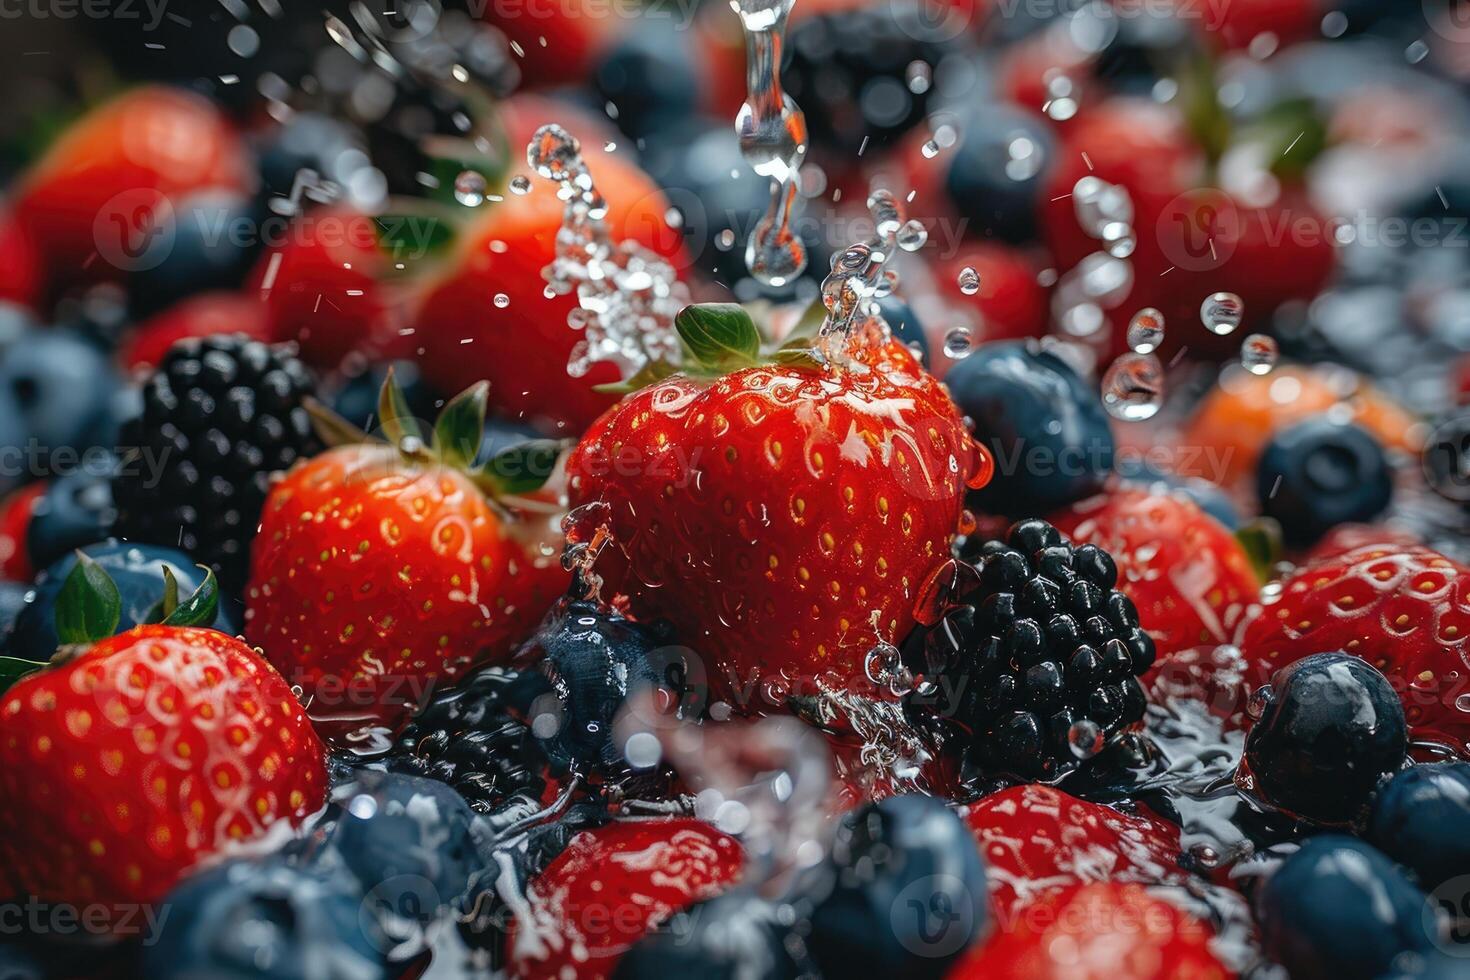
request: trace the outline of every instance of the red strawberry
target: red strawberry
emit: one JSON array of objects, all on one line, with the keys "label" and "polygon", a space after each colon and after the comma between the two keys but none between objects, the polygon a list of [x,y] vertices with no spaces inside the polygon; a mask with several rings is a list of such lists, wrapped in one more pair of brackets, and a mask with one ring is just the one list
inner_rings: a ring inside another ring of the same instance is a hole
[{"label": "red strawberry", "polygon": [[[1322,9],[1314,0],[1230,0],[1204,17],[1194,18],[1205,34],[1221,47],[1233,49],[1245,48],[1259,35],[1271,35],[1280,46],[1311,38],[1317,34],[1321,25]],[[1186,0],[1184,9],[1190,9]]]},{"label": "red strawberry", "polygon": [[721,892],[740,877],[743,853],[737,840],[700,821],[679,818],[615,823],[579,834],[529,887],[528,908],[515,919],[507,938],[507,962],[511,976],[565,980],[603,980],[613,974],[618,958],[646,933],[679,911]]},{"label": "red strawberry", "polygon": [[1181,884],[1191,876],[1179,866],[1180,836],[1178,828],[1146,813],[1133,815],[1074,797],[1060,790],[1037,784],[1012,787],[984,798],[968,807],[965,817],[986,862],[991,895],[999,921],[1005,924],[1032,902],[1055,896],[1073,884],[1102,881],[1143,884]]},{"label": "red strawberry", "polygon": [[187,338],[240,333],[265,342],[271,339],[266,307],[254,296],[227,292],[199,294],[185,300],[142,323],[126,337],[118,352],[119,361],[126,369],[152,368],[177,341]]},{"label": "red strawberry", "polygon": [[948,975],[951,980],[984,980],[1006,977],[1034,980],[1225,980],[1235,975],[1220,963],[1208,946],[1213,932],[1201,921],[1152,896],[1139,885],[1110,883],[1079,884],[1027,906],[988,943],[972,952]]},{"label": "red strawberry", "polygon": [[1091,542],[1112,555],[1118,567],[1118,589],[1131,599],[1139,611],[1140,622],[1154,639],[1161,658],[1148,676],[1155,676],[1170,653],[1199,645],[1217,645],[1237,642],[1239,633],[1257,597],[1260,586],[1240,543],[1225,528],[1184,495],[1153,486],[1147,487],[1118,484],[1093,497],[1075,504],[1049,518],[1055,526],[1077,543]]},{"label": "red strawberry", "polygon": [[699,651],[715,689],[745,711],[782,706],[785,696],[815,680],[839,689],[874,691],[865,677],[865,654],[880,640],[896,644],[911,630],[916,590],[933,565],[945,558],[962,509],[966,479],[979,467],[980,456],[949,396],[898,342],[861,348],[853,370],[759,363],[754,325],[745,317],[749,339],[725,339],[744,354],[737,369],[714,380],[678,374],[635,392],[594,424],[568,461],[572,504],[603,503],[612,540],[596,566],[612,594],[625,593],[636,616],[671,620],[682,642]]},{"label": "red strawberry", "polygon": [[[605,364],[597,364],[581,379],[567,374],[568,358],[580,335],[567,325],[567,315],[577,304],[574,296],[545,297],[541,270],[551,261],[564,207],[549,182],[534,178],[533,190],[527,195],[507,194],[504,201],[485,204],[483,218],[463,235],[447,276],[431,286],[415,317],[415,340],[420,346],[424,375],[443,390],[457,390],[483,378],[491,382],[491,402],[497,413],[527,420],[545,420],[579,434],[598,414],[617,401],[615,396],[594,391],[595,386],[618,381],[617,372]],[[589,155],[589,169],[609,205],[608,224],[614,238],[630,238],[668,258],[682,256],[682,235],[667,226],[668,201],[642,172],[619,157],[600,153]]]},{"label": "red strawberry", "polygon": [[[1035,263],[1017,250],[996,244],[983,243],[965,247],[955,258],[940,265],[937,272],[943,290],[957,306],[973,308],[980,317],[973,334],[977,342],[1038,337],[1045,332],[1049,314],[1046,291],[1037,282],[1038,269]],[[979,290],[966,296],[959,285],[960,272],[967,268],[973,269],[979,278]]]},{"label": "red strawberry", "polygon": [[303,359],[314,367],[329,371],[337,368],[349,353],[396,340],[395,305],[382,280],[389,266],[389,255],[379,247],[379,229],[373,219],[343,206],[314,209],[296,219],[283,244],[261,257],[251,277],[250,288],[258,293],[267,308],[271,341],[296,341]]},{"label": "red strawberry", "polygon": [[245,643],[210,629],[151,624],[104,639],[67,662],[23,677],[0,699],[0,865],[15,892],[66,903],[124,903],[157,901],[188,868],[231,844],[257,837],[281,819],[296,825],[323,806],[327,781],[323,748],[286,682]]},{"label": "red strawberry", "polygon": [[1285,580],[1247,629],[1241,646],[1249,665],[1248,681],[1255,685],[1265,684],[1276,670],[1310,654],[1341,651],[1361,657],[1383,672],[1400,696],[1414,739],[1440,743],[1463,755],[1470,755],[1470,714],[1467,684],[1470,674],[1470,570],[1425,547],[1373,544],[1310,563]]},{"label": "red strawberry", "polygon": [[328,735],[400,721],[410,706],[482,662],[508,656],[566,584],[550,517],[518,509],[531,504],[508,494],[532,489],[525,481],[540,464],[543,481],[557,452],[545,443],[528,444],[478,470],[469,465],[481,445],[486,394],[481,384],[447,405],[430,447],[406,427],[402,398],[390,376],[380,408],[384,431],[396,442],[343,445],[297,465],[270,491],[253,551],[245,633],[284,675],[307,692],[309,713]]},{"label": "red strawberry", "polygon": [[1405,550],[1420,546],[1425,543],[1417,536],[1398,528],[1364,524],[1350,523],[1339,525],[1332,529],[1312,547],[1305,559],[1310,562],[1334,558],[1368,545],[1377,545],[1395,550]]},{"label": "red strawberry", "polygon": [[0,300],[34,307],[41,298],[43,273],[36,247],[27,232],[11,215],[0,216]]},{"label": "red strawberry", "polygon": [[34,576],[27,545],[29,525],[37,502],[47,489],[46,483],[38,482],[14,491],[0,502],[0,577],[13,582],[29,582]]},{"label": "red strawberry", "polygon": [[15,216],[36,242],[53,285],[116,278],[142,256],[173,204],[195,190],[212,189],[249,190],[253,179],[243,144],[226,119],[208,101],[178,89],[153,86],[130,91],[94,110],[67,130],[25,176],[15,201]]}]

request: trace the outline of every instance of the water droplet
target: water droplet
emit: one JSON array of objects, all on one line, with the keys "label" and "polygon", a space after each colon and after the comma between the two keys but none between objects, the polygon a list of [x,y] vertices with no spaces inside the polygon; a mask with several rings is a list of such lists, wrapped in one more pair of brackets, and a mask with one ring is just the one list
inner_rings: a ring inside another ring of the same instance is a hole
[{"label": "water droplet", "polygon": [[1126,421],[1142,421],[1153,417],[1162,406],[1164,386],[1163,368],[1158,358],[1151,354],[1128,353],[1121,356],[1106,370],[1101,383],[1104,407],[1113,417]]},{"label": "water droplet", "polygon": [[1455,706],[1457,710],[1464,712],[1470,713],[1470,694],[1462,694],[1457,697],[1455,701]]},{"label": "water droplet", "polygon": [[1253,719],[1259,721],[1274,697],[1274,691],[1271,685],[1263,685],[1252,692],[1245,706],[1246,714]]},{"label": "water droplet", "polygon": [[1104,730],[1095,722],[1086,718],[1075,721],[1069,728],[1067,734],[1068,745],[1072,755],[1081,760],[1090,759],[1098,754],[1104,746]]},{"label": "water droplet", "polygon": [[581,159],[579,142],[560,125],[550,123],[540,127],[533,135],[527,149],[527,161],[542,178],[559,181],[572,180],[586,171]]},{"label": "water droplet", "polygon": [[1241,364],[1249,372],[1256,375],[1266,375],[1274,368],[1279,356],[1279,349],[1277,343],[1272,337],[1260,333],[1248,335],[1243,342],[1240,353]]},{"label": "water droplet", "polygon": [[979,275],[973,267],[965,266],[959,274],[957,281],[961,292],[967,296],[972,296],[978,293],[981,284]]},{"label": "water droplet", "polygon": [[937,142],[933,139],[929,139],[921,145],[921,152],[924,157],[928,159],[932,159],[938,155],[940,148]]},{"label": "water droplet", "polygon": [[966,481],[966,485],[969,489],[976,490],[982,489],[989,484],[994,475],[995,465],[994,457],[986,447],[976,442],[974,446],[977,456],[976,467]]},{"label": "water droplet", "polygon": [[971,328],[967,326],[958,326],[949,330],[944,337],[943,352],[946,357],[955,360],[961,360],[967,357],[973,352],[974,346]]},{"label": "water droplet", "polygon": [[527,194],[531,191],[532,187],[530,179],[523,175],[517,175],[510,180],[509,184],[509,188],[514,194],[521,195]]},{"label": "water droplet", "polygon": [[728,228],[720,231],[716,238],[716,246],[722,250],[728,250],[734,246],[736,239],[734,231]]},{"label": "water droplet", "polygon": [[1207,297],[1201,305],[1200,314],[1204,326],[1213,333],[1223,336],[1232,333],[1243,321],[1244,303],[1238,295],[1227,292],[1216,292]]},{"label": "water droplet", "polygon": [[1126,338],[1128,347],[1138,354],[1150,354],[1157,350],[1163,343],[1165,336],[1165,318],[1159,310],[1152,308],[1145,308],[1135,313],[1128,326]]},{"label": "water droplet", "polygon": [[484,176],[477,171],[466,170],[458,174],[454,182],[454,194],[457,201],[461,204],[468,207],[477,207],[485,201],[486,181]]},{"label": "water droplet", "polygon": [[897,235],[897,244],[903,251],[914,252],[920,249],[927,241],[928,235],[923,223],[917,219],[910,219],[901,226]]},{"label": "water droplet", "polygon": [[604,151],[610,153],[615,151],[617,147],[616,141],[609,140],[604,143]]},{"label": "water droplet", "polygon": [[912,690],[913,680],[912,674],[903,663],[900,651],[890,643],[879,641],[867,654],[864,663],[867,678],[875,684],[885,688],[894,695],[901,696]]},{"label": "water droplet", "polygon": [[494,306],[498,308],[503,309],[510,305],[510,297],[504,293],[497,293],[493,299]]}]

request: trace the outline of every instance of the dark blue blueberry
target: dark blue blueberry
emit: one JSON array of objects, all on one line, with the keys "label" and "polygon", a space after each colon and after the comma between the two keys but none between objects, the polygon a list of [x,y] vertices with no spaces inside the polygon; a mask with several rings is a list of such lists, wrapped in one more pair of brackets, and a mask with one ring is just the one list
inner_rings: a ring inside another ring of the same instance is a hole
[{"label": "dark blue blueberry", "polygon": [[0,390],[15,403],[26,434],[41,450],[82,452],[92,447],[115,447],[118,421],[114,412],[114,397],[120,381],[105,352],[70,331],[55,329],[34,332],[25,342],[14,345],[0,357]]},{"label": "dark blue blueberry", "polygon": [[1431,891],[1450,878],[1470,874],[1470,763],[1446,762],[1413,766],[1394,776],[1379,792],[1372,807],[1365,837],[1386,854],[1415,872],[1422,886]]},{"label": "dark blue blueberry", "polygon": [[1083,497],[1101,487],[1113,464],[1114,442],[1097,390],[1058,357],[1024,341],[985,345],[952,367],[945,380],[962,413],[974,420],[976,438],[994,453],[997,472],[988,487],[971,494],[972,504],[982,510],[1015,516],[1044,513]]},{"label": "dark blue blueberry", "polygon": [[1322,824],[1349,825],[1360,818],[1379,782],[1402,767],[1407,751],[1407,734],[1402,704],[1388,680],[1366,661],[1343,653],[1329,653],[1310,656],[1276,671],[1266,709],[1247,735],[1242,773],[1236,778],[1252,794],[1278,809]]},{"label": "dark blue blueberry", "polygon": [[[96,561],[113,579],[121,595],[122,607],[118,631],[122,632],[144,621],[164,593],[163,565],[167,564],[178,583],[180,596],[188,596],[202,583],[204,575],[187,554],[170,548],[109,540],[82,548],[83,552]],[[54,622],[56,602],[64,582],[77,560],[74,554],[68,554],[41,573],[36,580],[34,598],[18,616],[11,641],[11,655],[34,660],[47,660],[59,645]],[[235,601],[222,596],[214,627],[233,636],[239,632],[239,619],[234,608]]]},{"label": "dark blue blueberry", "polygon": [[821,897],[819,884],[807,947],[825,976],[881,976],[917,980],[942,977],[953,960],[985,933],[988,923],[988,896],[985,867],[970,831],[940,799],[921,795],[894,796],[845,815],[838,828],[826,870],[830,891]]},{"label": "dark blue blueberry", "polygon": [[149,262],[129,277],[130,310],[135,318],[147,317],[189,296],[206,291],[239,288],[259,251],[261,215],[258,203],[248,195],[226,190],[210,190],[173,202],[173,219],[160,240],[168,245],[157,263]]},{"label": "dark blue blueberry", "polygon": [[922,324],[913,310],[912,306],[895,296],[890,295],[877,300],[881,314],[897,340],[917,350],[921,362],[927,367],[929,363],[929,344]]},{"label": "dark blue blueberry", "polygon": [[220,864],[186,878],[170,892],[162,907],[168,911],[157,936],[144,944],[142,975],[163,980],[191,980],[202,977],[220,980],[308,980],[348,977],[376,980],[390,976],[384,954],[391,945],[364,904],[364,896],[358,884],[344,868],[300,869],[276,857],[261,862],[240,860]]},{"label": "dark blue blueberry", "polygon": [[1230,496],[1217,485],[1196,477],[1183,477],[1162,472],[1135,455],[1125,459],[1121,455],[1115,462],[1115,469],[1119,474],[1132,481],[1145,484],[1162,483],[1171,490],[1181,493],[1231,531],[1238,530],[1242,523],[1239,512]]},{"label": "dark blue blueberry", "polygon": [[26,583],[0,581],[0,648],[8,648],[9,637],[21,612],[27,607],[32,587]]},{"label": "dark blue blueberry", "polygon": [[[331,396],[329,404],[334,411],[352,424],[370,431],[376,426],[378,419],[378,400],[389,365],[381,364],[346,378]],[[420,420],[425,431],[430,432],[444,402],[444,398],[425,381],[417,365],[407,361],[396,361],[391,364],[395,378],[403,392],[412,415]]]},{"label": "dark blue blueberry", "polygon": [[1411,950],[1400,954],[1394,961],[1390,970],[1380,976],[1376,980],[1464,980],[1470,967],[1464,951],[1466,943],[1470,943],[1470,937],[1462,930],[1451,938],[1455,945],[1443,950],[1425,951]]},{"label": "dark blue blueberry", "polygon": [[27,531],[27,547],[32,567],[45,569],[78,548],[106,540],[115,517],[110,481],[117,461],[109,453],[98,457],[94,464],[71,473],[51,483],[35,504]]},{"label": "dark blue blueberry", "polygon": [[1370,520],[1386,510],[1392,495],[1392,474],[1381,445],[1370,434],[1356,425],[1339,423],[1318,415],[1277,432],[1266,446],[1257,468],[1257,490],[1262,513],[1280,522],[1286,543],[1299,546],[1310,544],[1340,523]]},{"label": "dark blue blueberry", "polygon": [[1086,37],[1091,48],[1100,47],[1094,69],[1097,78],[1115,91],[1149,97],[1155,83],[1162,77],[1176,77],[1186,59],[1199,56],[1195,33],[1186,20],[1173,11],[1152,8],[1131,10],[1128,16],[1095,16],[1093,8],[1084,8],[1072,26],[1073,37]]},{"label": "dark blue blueberry", "polygon": [[676,913],[656,931],[648,934],[619,959],[613,980],[743,980],[748,977],[763,980],[792,980],[800,974],[784,943],[789,928],[780,924],[777,906],[747,889],[736,889]]},{"label": "dark blue blueberry", "polygon": [[0,980],[46,980],[47,974],[40,960],[18,943],[6,942],[0,945]]},{"label": "dark blue blueberry", "polygon": [[1359,840],[1342,835],[1330,834],[1310,838],[1263,884],[1256,897],[1257,917],[1266,954],[1285,968],[1293,980],[1374,980],[1387,970],[1397,956],[1407,951],[1434,952],[1426,921],[1426,897],[1387,856]]},{"label": "dark blue blueberry", "polygon": [[695,112],[700,101],[701,79],[692,46],[674,17],[660,10],[641,19],[639,29],[628,32],[609,49],[595,68],[592,79],[602,104],[614,107],[609,112],[620,129],[629,136],[639,138],[679,121]]},{"label": "dark blue blueberry", "polygon": [[1045,180],[1056,151],[1053,132],[1037,115],[1016,107],[994,104],[979,107],[961,123],[963,136],[950,162],[945,185],[950,200],[967,223],[966,234],[1021,244],[1032,244],[1039,235],[1038,219]]},{"label": "dark blue blueberry", "polygon": [[323,114],[306,112],[293,114],[287,122],[273,132],[270,140],[259,152],[259,167],[262,179],[261,198],[268,203],[272,197],[290,197],[301,170],[313,170],[321,179],[343,184],[359,170],[371,165],[363,147],[361,135],[349,125]]}]

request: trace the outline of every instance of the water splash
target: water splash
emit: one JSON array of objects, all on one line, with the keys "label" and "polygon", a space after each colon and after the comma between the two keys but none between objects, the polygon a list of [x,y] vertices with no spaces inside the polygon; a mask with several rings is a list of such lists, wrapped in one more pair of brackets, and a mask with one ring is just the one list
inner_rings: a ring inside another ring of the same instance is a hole
[{"label": "water splash", "polygon": [[876,301],[892,293],[898,281],[897,273],[886,267],[897,251],[916,251],[924,245],[928,236],[919,222],[907,219],[902,206],[890,191],[878,188],[870,196],[867,203],[876,233],[868,242],[856,243],[833,255],[830,272],[822,283],[821,296],[827,311],[821,330],[820,349],[831,363],[847,363],[847,339],[873,329],[886,336],[887,330]]},{"label": "water splash", "polygon": [[1105,311],[1122,302],[1132,289],[1134,277],[1132,265],[1128,260],[1136,248],[1133,203],[1126,189],[1088,174],[1074,184],[1072,197],[1075,216],[1084,233],[1100,242],[1102,249],[1085,257],[1059,279],[1052,301],[1052,316],[1061,335],[1101,344],[1106,338],[1102,328],[1106,325]]},{"label": "water splash", "polygon": [[579,306],[568,315],[568,325],[585,333],[573,350],[567,371],[574,377],[584,376],[595,362],[614,363],[626,379],[651,362],[662,360],[678,364],[681,352],[673,319],[690,298],[671,264],[633,240],[612,241],[606,222],[607,204],[595,186],[576,139],[558,124],[547,124],[536,131],[527,149],[527,161],[539,176],[558,184],[558,195],[565,203],[562,225],[557,234],[555,259],[543,269],[549,295],[564,295],[575,290]]},{"label": "water splash", "polygon": [[788,284],[803,272],[807,263],[806,248],[791,227],[799,199],[799,170],[807,149],[807,130],[804,115],[779,84],[785,25],[795,0],[731,0],[731,6],[740,17],[745,33],[747,57],[747,97],[737,115],[735,126],[744,158],[754,171],[772,181],[769,207],[752,231],[746,250],[746,263],[753,277],[766,285],[778,287]]},{"label": "water splash", "polygon": [[1103,404],[1106,410],[1114,417],[1124,421],[1144,421],[1154,416],[1162,406],[1164,390],[1164,369],[1158,358],[1150,354],[1127,353],[1121,356],[1108,368],[1101,382]]},{"label": "water splash", "polygon": [[1228,292],[1216,292],[1205,298],[1201,305],[1200,314],[1201,320],[1206,328],[1217,335],[1224,336],[1231,333],[1240,326],[1244,316],[1244,303],[1238,295]]}]

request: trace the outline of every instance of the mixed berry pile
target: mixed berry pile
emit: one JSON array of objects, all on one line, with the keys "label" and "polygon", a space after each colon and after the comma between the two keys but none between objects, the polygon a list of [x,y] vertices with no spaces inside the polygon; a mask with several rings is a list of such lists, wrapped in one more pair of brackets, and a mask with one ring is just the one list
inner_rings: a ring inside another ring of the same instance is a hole
[{"label": "mixed berry pile", "polygon": [[0,426],[0,980],[407,980],[411,978],[903,980],[1436,980],[1470,976],[1470,250],[1470,36],[1459,0],[1062,0],[787,0],[326,3],[135,10],[31,4],[0,36]]}]

